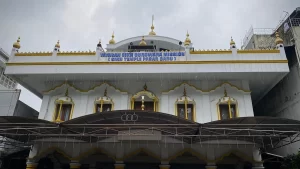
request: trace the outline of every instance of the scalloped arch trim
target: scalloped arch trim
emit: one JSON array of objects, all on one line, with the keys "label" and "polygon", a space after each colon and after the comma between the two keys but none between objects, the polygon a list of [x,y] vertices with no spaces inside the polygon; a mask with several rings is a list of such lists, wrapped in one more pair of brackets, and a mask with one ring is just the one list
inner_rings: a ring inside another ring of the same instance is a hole
[{"label": "scalloped arch trim", "polygon": [[137,98],[143,95],[145,95],[151,99],[154,99],[158,100],[158,99],[155,94],[149,91],[143,90],[141,91],[140,91],[133,95],[132,98]]},{"label": "scalloped arch trim", "polygon": [[230,155],[234,155],[243,159],[249,162],[254,162],[253,158],[239,151],[235,150],[233,151],[229,151],[231,152],[226,153],[221,156],[217,158],[216,159],[215,161],[216,163],[223,160],[224,158],[230,156]]},{"label": "scalloped arch trim", "polygon": [[187,148],[185,149],[180,151],[176,153],[174,153],[176,154],[172,156],[167,159],[167,161],[171,162],[169,161],[173,160],[182,155],[185,153],[190,153],[195,156],[199,159],[204,161],[207,162],[208,162],[207,158],[203,155],[189,148]]},{"label": "scalloped arch trim", "polygon": [[139,148],[141,149],[138,149],[132,152],[125,155],[122,160],[125,160],[136,155],[137,155],[142,152],[145,153],[151,157],[152,157],[158,160],[161,160],[161,158],[153,153],[143,148]]},{"label": "scalloped arch trim", "polygon": [[162,92],[166,94],[175,90],[183,85],[185,85],[185,84],[192,88],[193,88],[197,91],[199,91],[203,93],[207,93],[212,92],[221,87],[224,85],[228,85],[233,88],[238,89],[236,90],[243,92],[248,93],[252,92],[250,90],[246,90],[239,87],[228,82],[224,82],[208,90],[204,90],[186,82],[184,82],[177,85],[170,89]]},{"label": "scalloped arch trim", "polygon": [[112,160],[116,160],[115,157],[110,154],[104,150],[99,148],[92,148],[82,153],[76,157],[73,157],[72,160],[77,160],[79,161],[86,157],[95,153],[100,153],[104,154],[108,157],[114,159]]},{"label": "scalloped arch trim", "polygon": [[69,83],[63,83],[52,88],[48,90],[43,91],[44,94],[47,94],[60,88],[64,86],[65,85],[69,85],[67,86],[71,87],[77,91],[84,93],[94,90],[97,88],[102,86],[103,85],[107,85],[113,88],[117,91],[123,93],[127,93],[127,91],[124,91],[120,89],[109,83],[105,82],[103,82],[103,83],[95,85],[92,87],[88,89],[81,89],[77,87],[76,86]]},{"label": "scalloped arch trim", "polygon": [[29,159],[38,160],[39,160],[49,154],[54,153],[52,152],[57,152],[62,155],[66,158],[70,160],[71,160],[71,156],[66,153],[61,149],[57,147],[51,147],[49,148],[44,150],[39,153],[35,156]]}]

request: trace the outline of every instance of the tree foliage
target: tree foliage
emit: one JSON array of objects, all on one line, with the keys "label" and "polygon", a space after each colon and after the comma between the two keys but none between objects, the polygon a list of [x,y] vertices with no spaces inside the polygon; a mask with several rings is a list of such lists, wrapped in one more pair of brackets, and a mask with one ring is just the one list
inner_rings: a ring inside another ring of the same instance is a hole
[{"label": "tree foliage", "polygon": [[295,154],[289,155],[285,157],[283,161],[281,166],[282,168],[283,169],[300,169],[300,152],[299,150],[297,154]]}]

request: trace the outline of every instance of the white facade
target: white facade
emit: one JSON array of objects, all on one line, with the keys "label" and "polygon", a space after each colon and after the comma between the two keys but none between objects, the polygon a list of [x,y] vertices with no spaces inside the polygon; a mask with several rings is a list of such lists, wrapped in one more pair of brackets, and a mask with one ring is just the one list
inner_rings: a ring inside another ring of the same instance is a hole
[{"label": "white facade", "polygon": [[[95,99],[100,98],[110,98],[113,103],[112,110],[132,110],[136,100],[142,98],[142,106],[145,97],[145,101],[153,100],[155,113],[164,113],[176,116],[177,103],[184,97],[190,99],[185,101],[194,105],[194,121],[198,123],[206,123],[220,120],[219,103],[225,101],[230,105],[233,101],[237,111],[234,117],[254,117],[252,103],[257,101],[280,80],[289,70],[283,46],[278,46],[277,50],[237,50],[233,41],[230,44],[230,50],[218,50],[202,51],[194,49],[188,35],[183,47],[180,41],[167,37],[150,35],[136,37],[124,40],[117,43],[112,39],[107,46],[107,53],[103,51],[102,47],[98,44],[95,52],[60,52],[60,43],[56,44],[53,52],[21,53],[18,48],[14,47],[11,55],[11,59],[7,65],[6,73],[15,78],[24,86],[42,98],[42,104],[38,119],[56,122],[62,122],[62,120],[55,120],[62,108],[62,104],[67,103],[72,105],[69,120],[95,113]],[[155,137],[149,142],[143,137],[138,137],[134,141],[121,139],[116,140],[112,137],[93,143],[83,142],[75,139],[71,140],[58,138],[50,138],[37,140],[29,156],[28,167],[35,168],[41,158],[54,151],[58,152],[67,158],[67,163],[74,168],[79,168],[80,164],[90,163],[90,169],[94,162],[84,162],[81,157],[88,157],[93,154],[88,150],[99,148],[109,157],[113,157],[116,169],[122,169],[127,162],[125,157],[133,157],[134,152],[144,148],[149,153],[145,153],[155,157],[159,162],[161,169],[166,169],[172,167],[172,160],[182,155],[189,148],[189,153],[198,157],[197,164],[203,164],[208,169],[216,168],[221,160],[224,165],[228,163],[235,166],[237,161],[250,162],[253,168],[263,168],[261,158],[256,146],[246,141],[229,140],[221,141],[212,139],[207,148],[202,148],[202,144],[195,146],[181,142],[170,137],[164,137],[161,131],[154,131],[156,136],[162,135],[162,137]],[[160,52],[154,51],[141,51],[132,53],[136,61],[125,61],[128,48],[129,44],[134,46],[150,44],[156,45],[155,49],[177,50]],[[232,145],[238,143],[245,144],[244,149]],[[150,58],[150,54],[156,54],[159,56]],[[158,61],[161,59],[168,59],[168,61]],[[174,148],[170,147],[171,143],[175,144]],[[263,77],[264,83],[258,80]],[[223,160],[227,156],[229,161]],[[78,143],[77,147],[71,147]],[[240,154],[246,154],[243,158]],[[164,143],[166,148],[161,147]],[[235,157],[230,156],[235,153]],[[115,57],[106,57],[110,55]]]},{"label": "white facade", "polygon": [[[226,88],[228,95],[236,99],[238,104],[239,117],[244,117],[253,116],[253,110],[249,87],[247,81],[236,81],[224,83],[215,81],[213,82],[203,81],[195,82],[194,84],[184,83],[178,83],[170,81],[169,83],[151,82],[147,83],[148,89],[159,98],[158,104],[158,111],[169,114],[175,115],[175,104],[176,100],[183,95],[184,85],[186,88],[187,95],[195,101],[196,105],[196,122],[205,123],[218,120],[217,108],[217,104],[224,95],[224,88]],[[127,88],[121,91],[117,88],[121,88],[123,84],[118,86],[118,84],[114,85],[104,83],[100,85],[91,86],[86,92],[81,92],[80,88],[74,88],[68,84],[64,84],[44,94],[41,109],[39,116],[40,119],[44,119],[52,122],[56,105],[55,100],[63,96],[67,88],[69,88],[69,97],[71,97],[74,103],[74,110],[72,118],[74,118],[94,113],[94,103],[97,97],[102,97],[105,89],[107,88],[107,95],[114,100],[114,110],[130,110],[130,100],[133,94],[135,94],[143,90],[144,82],[135,82],[131,83],[125,81]]]}]

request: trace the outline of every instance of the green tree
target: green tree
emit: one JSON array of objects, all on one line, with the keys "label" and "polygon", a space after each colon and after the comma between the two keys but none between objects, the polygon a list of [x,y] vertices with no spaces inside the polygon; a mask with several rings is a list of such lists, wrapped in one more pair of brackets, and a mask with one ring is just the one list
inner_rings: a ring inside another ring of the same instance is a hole
[{"label": "green tree", "polygon": [[282,168],[283,169],[300,169],[300,152],[299,150],[297,154],[295,154],[289,155],[285,157],[283,161],[281,166]]}]

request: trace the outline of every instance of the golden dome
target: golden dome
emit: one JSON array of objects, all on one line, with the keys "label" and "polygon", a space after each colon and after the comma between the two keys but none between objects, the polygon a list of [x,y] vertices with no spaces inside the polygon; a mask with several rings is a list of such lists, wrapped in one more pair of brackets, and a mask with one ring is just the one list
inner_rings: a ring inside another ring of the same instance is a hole
[{"label": "golden dome", "polygon": [[235,43],[232,38],[231,36],[230,46],[231,45],[235,45]]},{"label": "golden dome", "polygon": [[190,45],[191,41],[189,38],[189,33],[187,32],[185,41],[184,42],[185,47],[186,46]]},{"label": "golden dome", "polygon": [[141,46],[146,46],[147,44],[144,39],[144,37],[143,35],[141,42],[138,44]]},{"label": "golden dome", "polygon": [[14,48],[20,49],[20,46],[21,48],[19,41],[20,43],[20,37],[18,37],[18,39],[13,45]]},{"label": "golden dome", "polygon": [[153,36],[157,34],[154,32],[154,26],[152,24],[151,28],[151,32],[150,30],[149,35],[152,35]]},{"label": "golden dome", "polygon": [[275,35],[276,35],[275,43],[276,45],[281,44],[283,44],[283,38],[282,40],[279,36],[279,33],[277,31]]},{"label": "golden dome", "polygon": [[55,45],[56,48],[60,48],[59,39]]},{"label": "golden dome", "polygon": [[115,44],[114,35],[114,31],[111,37],[113,38],[109,41],[109,44]]}]

